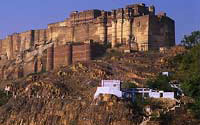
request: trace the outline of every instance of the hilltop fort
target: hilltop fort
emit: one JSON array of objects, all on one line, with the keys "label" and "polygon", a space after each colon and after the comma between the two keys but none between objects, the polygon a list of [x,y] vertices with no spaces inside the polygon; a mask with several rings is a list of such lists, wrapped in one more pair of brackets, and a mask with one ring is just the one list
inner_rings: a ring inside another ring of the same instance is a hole
[{"label": "hilltop fort", "polygon": [[0,78],[5,79],[9,78],[11,76],[15,78],[22,77],[34,72],[49,71],[63,65],[68,65],[80,61],[87,61],[92,59],[93,53],[97,51],[90,41],[100,44],[110,44],[113,48],[120,45],[139,51],[159,50],[161,48],[168,48],[175,45],[175,22],[164,13],[155,14],[155,6],[150,6],[148,7],[144,4],[134,4],[132,5],[128,5],[124,8],[121,8],[110,11],[98,10],[97,9],[78,12],[79,11],[73,11],[68,18],[61,22],[49,24],[47,29],[31,30],[25,32],[12,34],[0,41],[0,56],[1,54],[0,63]]}]

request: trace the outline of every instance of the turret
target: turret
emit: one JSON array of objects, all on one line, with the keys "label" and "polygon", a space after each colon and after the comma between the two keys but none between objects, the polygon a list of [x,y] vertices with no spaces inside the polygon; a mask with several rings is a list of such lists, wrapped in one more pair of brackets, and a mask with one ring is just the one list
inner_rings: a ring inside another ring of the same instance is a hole
[{"label": "turret", "polygon": [[155,15],[155,7],[154,6],[150,6],[149,9],[149,13],[153,15]]}]

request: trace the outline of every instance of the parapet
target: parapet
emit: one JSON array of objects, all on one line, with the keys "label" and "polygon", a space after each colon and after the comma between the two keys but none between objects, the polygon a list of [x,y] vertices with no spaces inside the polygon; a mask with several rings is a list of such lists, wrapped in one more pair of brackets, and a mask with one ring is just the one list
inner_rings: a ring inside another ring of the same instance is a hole
[{"label": "parapet", "polygon": [[155,7],[153,6],[149,6],[149,12],[153,15],[155,15]]},{"label": "parapet", "polygon": [[79,21],[83,20],[87,20],[96,18],[100,16],[101,16],[101,12],[103,11],[100,10],[95,9],[91,10],[86,10],[81,12],[75,11],[71,12],[70,17],[71,19],[76,21],[81,20]]},{"label": "parapet", "polygon": [[139,3],[141,4],[131,4],[126,6],[126,8],[134,8],[141,7],[145,7],[147,6],[143,3]]},{"label": "parapet", "polygon": [[59,22],[48,24],[48,28],[55,27],[59,27],[66,26],[66,22],[64,21],[60,21],[62,22]]},{"label": "parapet", "polygon": [[143,3],[139,4],[134,4],[128,5],[124,8],[120,8],[115,10],[112,10],[112,18],[121,18],[126,17],[141,16],[151,14],[151,15],[155,15],[155,8],[154,6],[150,6],[148,7]]},{"label": "parapet", "polygon": [[164,12],[160,12],[156,15],[158,15],[158,17],[166,17],[168,15]]}]

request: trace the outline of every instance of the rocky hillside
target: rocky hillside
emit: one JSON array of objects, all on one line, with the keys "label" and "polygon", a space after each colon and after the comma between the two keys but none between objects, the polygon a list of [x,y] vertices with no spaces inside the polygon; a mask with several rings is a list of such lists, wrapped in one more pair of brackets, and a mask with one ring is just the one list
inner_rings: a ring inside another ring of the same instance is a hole
[{"label": "rocky hillside", "polygon": [[[93,96],[102,79],[118,79],[123,81],[123,83],[129,82],[138,86],[145,86],[146,79],[153,77],[164,68],[161,61],[165,54],[150,52],[152,53],[147,53],[139,52],[131,54],[123,54],[115,51],[111,51],[100,59],[84,63],[78,63],[68,66],[64,66],[54,71],[41,73],[33,74],[21,79],[9,81],[1,81],[1,87],[3,88],[8,84],[12,86],[10,94],[11,96],[9,100],[4,102],[4,103],[0,108],[0,124],[3,125],[44,125],[128,125],[139,124],[143,122],[145,117],[146,119],[149,113],[145,112],[141,104],[135,105],[126,100],[120,100],[114,96],[108,95],[101,96],[94,101]],[[148,124],[162,124],[164,123],[169,124],[165,117],[160,117],[165,112],[170,108],[174,106],[174,102],[172,105],[165,105],[165,107],[159,106],[162,104],[158,101],[150,103],[155,106],[151,114],[156,111],[154,119],[149,119]],[[170,123],[178,124],[171,119]],[[169,112],[170,116],[176,115],[174,114]],[[187,116],[186,116],[183,118],[192,118]],[[183,109],[179,112],[185,112]],[[181,120],[177,117],[175,118]]]}]

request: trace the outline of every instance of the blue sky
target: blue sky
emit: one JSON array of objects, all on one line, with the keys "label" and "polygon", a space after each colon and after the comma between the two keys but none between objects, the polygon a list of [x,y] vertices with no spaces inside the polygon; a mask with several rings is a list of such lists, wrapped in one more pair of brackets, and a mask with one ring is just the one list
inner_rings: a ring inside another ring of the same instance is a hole
[{"label": "blue sky", "polygon": [[1,0],[0,15],[0,38],[2,39],[7,35],[11,34],[15,32],[20,32],[32,29],[46,28],[47,24],[55,22],[61,21],[68,17],[70,12],[75,10],[96,9],[100,9],[109,10],[117,8],[121,8],[128,4],[140,3],[143,2],[148,5],[155,5],[156,9],[156,12],[162,11],[166,12],[169,17],[173,18],[176,22],[176,42],[178,43],[182,39],[184,35],[189,33],[195,30],[200,30],[200,0]]}]

